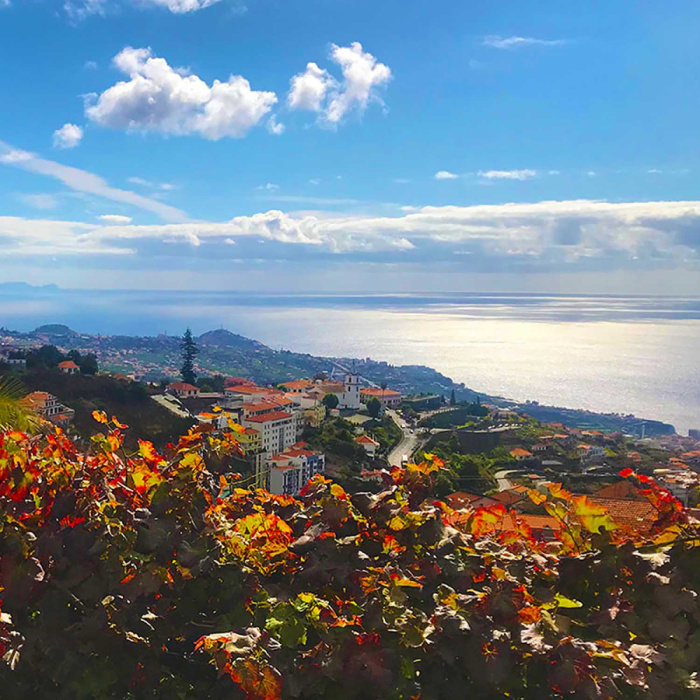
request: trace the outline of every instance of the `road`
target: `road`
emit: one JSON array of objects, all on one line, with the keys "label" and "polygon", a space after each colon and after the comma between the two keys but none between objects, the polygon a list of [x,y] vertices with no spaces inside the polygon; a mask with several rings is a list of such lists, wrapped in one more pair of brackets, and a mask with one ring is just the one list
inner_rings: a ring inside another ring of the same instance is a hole
[{"label": "road", "polygon": [[391,466],[400,466],[402,459],[405,455],[409,457],[418,449],[420,442],[419,437],[409,428],[404,420],[394,410],[387,410],[387,413],[402,431],[403,435],[401,440],[393,450],[388,454],[388,461]]},{"label": "road", "polygon": [[513,484],[510,480],[505,477],[510,474],[518,470],[502,470],[495,473],[494,477],[497,481],[499,491],[503,491],[512,488]]}]

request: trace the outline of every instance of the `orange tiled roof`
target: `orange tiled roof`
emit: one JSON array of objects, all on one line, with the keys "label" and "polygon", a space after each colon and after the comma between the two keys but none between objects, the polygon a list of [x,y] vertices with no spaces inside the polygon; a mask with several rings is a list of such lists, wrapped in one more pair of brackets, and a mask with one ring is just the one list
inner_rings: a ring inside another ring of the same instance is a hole
[{"label": "orange tiled roof", "polygon": [[398,397],[402,396],[401,392],[396,391],[389,389],[365,388],[361,388],[361,394],[363,394],[380,398],[383,397]]},{"label": "orange tiled roof", "polygon": [[59,363],[58,367],[62,369],[79,369],[79,367],[74,361],[70,360],[66,360]]},{"label": "orange tiled roof", "polygon": [[624,499],[645,500],[637,488],[626,479],[598,489],[595,493],[596,496],[606,498]]},{"label": "orange tiled roof", "polygon": [[355,438],[354,441],[361,444],[372,444],[377,446],[381,444],[375,440],[367,435],[363,434]]},{"label": "orange tiled roof", "polygon": [[510,451],[510,455],[513,456],[532,456],[532,453],[527,450],[520,448],[514,448],[514,449]]},{"label": "orange tiled roof", "polygon": [[302,379],[300,380],[296,380],[282,383],[279,385],[288,389],[303,389],[310,388],[313,384],[312,380]]},{"label": "orange tiled roof", "polygon": [[292,414],[284,411],[273,411],[271,412],[262,414],[258,416],[252,416],[245,419],[247,422],[262,423],[273,422],[279,420],[290,418],[292,417]]},{"label": "orange tiled roof", "polygon": [[198,387],[195,386],[189,383],[183,382],[176,382],[168,385],[168,389],[175,391],[198,391]]},{"label": "orange tiled roof", "polygon": [[456,492],[449,495],[445,499],[452,508],[458,509],[467,508],[477,501],[492,501],[495,503],[496,501],[490,497],[466,492]]},{"label": "orange tiled roof", "polygon": [[613,520],[622,525],[629,525],[639,527],[640,525],[650,527],[656,515],[656,510],[652,504],[645,500],[624,499],[601,497],[597,495],[593,495],[588,497],[591,502],[605,507]]}]

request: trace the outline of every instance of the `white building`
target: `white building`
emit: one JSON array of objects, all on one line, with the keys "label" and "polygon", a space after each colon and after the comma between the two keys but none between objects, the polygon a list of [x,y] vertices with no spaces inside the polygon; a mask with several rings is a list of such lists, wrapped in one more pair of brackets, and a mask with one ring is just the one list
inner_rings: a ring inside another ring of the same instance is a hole
[{"label": "white building", "polygon": [[351,372],[346,375],[344,382],[344,392],[339,397],[339,407],[341,408],[358,410],[361,405],[360,375]]},{"label": "white building", "polygon": [[295,444],[297,439],[298,419],[298,414],[286,411],[279,410],[246,417],[243,420],[243,426],[253,428],[260,432],[261,438],[261,448],[268,455],[280,453]]},{"label": "white building", "polygon": [[296,496],[306,484],[310,478],[316,474],[325,472],[325,455],[308,450],[303,442],[285,451],[272,457],[269,463],[270,470],[269,475],[269,491],[274,494]]},{"label": "white building", "polygon": [[363,434],[355,438],[354,442],[361,446],[369,457],[374,458],[376,455],[376,453],[381,444],[366,434]]}]

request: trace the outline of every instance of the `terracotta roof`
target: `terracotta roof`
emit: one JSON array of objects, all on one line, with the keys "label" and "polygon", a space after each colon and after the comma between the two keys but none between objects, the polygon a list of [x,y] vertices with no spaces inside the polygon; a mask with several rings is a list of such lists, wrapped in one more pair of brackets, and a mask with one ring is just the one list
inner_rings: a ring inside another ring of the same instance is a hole
[{"label": "terracotta roof", "polygon": [[527,450],[520,448],[514,448],[514,449],[510,451],[510,455],[515,457],[518,456],[532,456],[532,453]]},{"label": "terracotta roof", "polygon": [[291,418],[293,414],[283,411],[272,411],[272,412],[259,415],[260,416],[252,416],[245,419],[247,422],[262,423],[272,422],[284,419]]},{"label": "terracotta roof", "polygon": [[354,441],[361,444],[371,444],[377,446],[381,444],[375,440],[367,435],[363,434],[355,438]]},{"label": "terracotta roof", "polygon": [[624,499],[614,498],[607,498],[595,495],[589,496],[589,500],[593,503],[604,506],[608,511],[612,519],[622,525],[630,525],[638,527],[641,525],[651,526],[656,516],[656,510],[652,504],[645,500]]},{"label": "terracotta roof", "polygon": [[487,496],[464,492],[456,492],[449,495],[445,499],[452,508],[458,509],[467,508],[477,501],[491,501],[496,504],[495,500]]},{"label": "terracotta roof", "polygon": [[606,498],[625,499],[646,500],[635,486],[625,479],[599,489],[595,493],[596,496]]},{"label": "terracotta roof", "polygon": [[246,427],[243,432],[247,435],[259,435],[259,431],[253,428],[247,427]]},{"label": "terracotta roof", "polygon": [[58,367],[62,369],[79,369],[79,367],[74,361],[70,360],[59,362]]},{"label": "terracotta roof", "polygon": [[370,396],[374,396],[379,398],[384,397],[398,397],[402,396],[401,392],[395,391],[390,389],[372,388],[361,388],[361,394],[365,394]]},{"label": "terracotta roof", "polygon": [[270,401],[256,401],[248,403],[244,403],[243,407],[246,412],[253,413],[263,413],[267,412],[278,411],[280,407],[278,403]]},{"label": "terracotta roof", "polygon": [[517,486],[491,495],[491,498],[506,506],[521,502],[527,495],[527,489],[521,486]]},{"label": "terracotta roof", "polygon": [[231,386],[239,385],[252,384],[252,381],[244,377],[229,377],[225,379],[224,383],[226,387]]},{"label": "terracotta roof", "polygon": [[310,388],[313,384],[312,380],[300,379],[302,380],[296,380],[282,383],[279,385],[288,389],[303,389]]},{"label": "terracotta roof", "polygon": [[198,391],[198,387],[195,386],[189,383],[183,382],[176,382],[168,385],[167,388],[176,391]]}]

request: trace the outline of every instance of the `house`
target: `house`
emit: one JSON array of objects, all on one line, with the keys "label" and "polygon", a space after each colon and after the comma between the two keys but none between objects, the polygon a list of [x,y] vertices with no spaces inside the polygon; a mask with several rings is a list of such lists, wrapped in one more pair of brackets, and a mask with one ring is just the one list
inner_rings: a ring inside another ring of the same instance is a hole
[{"label": "house", "polygon": [[294,496],[298,494],[312,476],[325,473],[325,455],[307,449],[305,443],[300,443],[272,457],[269,461],[269,492],[278,495],[289,495]]},{"label": "house", "polygon": [[228,416],[223,412],[219,412],[215,413],[211,412],[202,412],[197,415],[197,419],[200,423],[213,425],[216,430],[225,430],[228,426]]},{"label": "house", "polygon": [[322,404],[317,404],[319,405],[308,407],[303,409],[304,421],[306,425],[317,429],[322,423],[326,416],[326,407]]},{"label": "house", "polygon": [[224,386],[226,387],[240,385],[253,384],[253,382],[245,377],[239,377],[234,376],[228,377],[224,380]]},{"label": "house", "polygon": [[197,397],[200,392],[199,388],[189,383],[183,382],[177,382],[169,384],[166,388],[166,391],[177,396],[179,398]]},{"label": "house", "polygon": [[302,394],[314,386],[314,382],[306,379],[284,382],[279,385],[286,393],[298,394]]},{"label": "house", "polygon": [[543,443],[538,443],[532,446],[532,452],[535,453],[542,453],[547,451],[548,449],[548,445]]},{"label": "house", "polygon": [[61,372],[71,375],[77,374],[81,371],[79,367],[73,360],[67,360],[59,363],[58,367]]},{"label": "house", "polygon": [[58,399],[54,395],[41,391],[33,391],[22,399],[22,403],[27,409],[43,418],[50,420],[53,416],[60,414],[63,408]]},{"label": "house", "polygon": [[373,398],[377,398],[384,407],[389,408],[394,408],[401,404],[403,398],[401,393],[390,389],[372,388],[367,388],[361,389],[361,394],[362,402],[366,404]]},{"label": "house", "polygon": [[370,458],[374,458],[381,444],[366,434],[362,434],[355,438],[354,442],[362,447]]},{"label": "house", "polygon": [[247,427],[241,432],[235,433],[235,437],[244,455],[254,454],[262,450],[262,439],[260,431],[253,428]]},{"label": "house", "polygon": [[292,446],[296,442],[298,418],[297,414],[285,411],[277,410],[243,418],[243,426],[253,428],[259,432],[261,437],[261,449],[268,454],[277,454]]},{"label": "house", "polygon": [[28,410],[62,428],[68,427],[73,421],[75,414],[73,409],[61,404],[58,398],[51,394],[41,391],[35,391],[26,396],[22,399],[22,403]]},{"label": "house", "polygon": [[630,526],[642,531],[647,531],[651,528],[656,516],[657,512],[656,508],[647,500],[637,500],[629,498],[612,498],[602,497],[597,494],[587,498],[591,503],[605,507],[612,519],[617,523],[624,526]]},{"label": "house", "polygon": [[576,451],[582,462],[587,463],[600,462],[605,456],[605,449],[602,447],[585,443],[581,443],[577,446]]},{"label": "house", "polygon": [[531,452],[522,448],[515,448],[508,454],[517,461],[526,461],[534,458]]},{"label": "house", "polygon": [[445,498],[448,505],[455,510],[472,509],[483,507],[489,507],[497,504],[498,501],[490,497],[466,492],[456,492],[449,495]]}]

